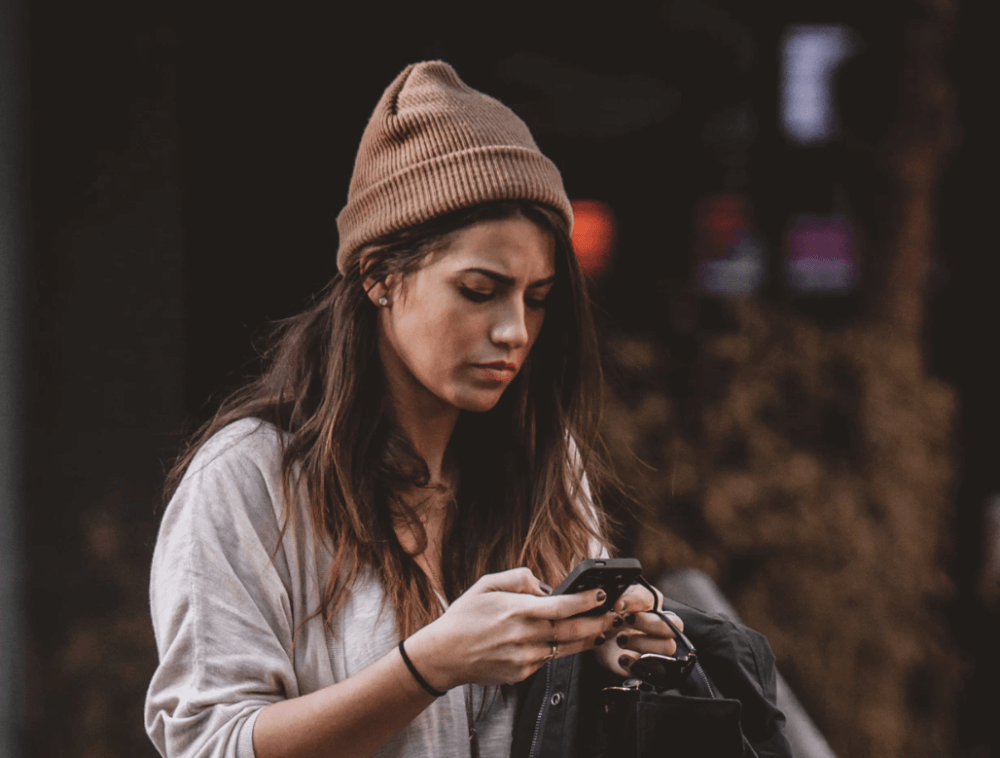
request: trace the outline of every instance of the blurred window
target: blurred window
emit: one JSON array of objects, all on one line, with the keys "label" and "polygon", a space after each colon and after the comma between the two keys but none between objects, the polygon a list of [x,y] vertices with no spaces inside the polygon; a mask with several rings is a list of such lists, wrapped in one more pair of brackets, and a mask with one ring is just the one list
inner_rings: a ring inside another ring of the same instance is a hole
[{"label": "blurred window", "polygon": [[796,294],[848,294],[858,285],[858,267],[856,257],[855,231],[849,219],[836,215],[800,215],[793,219],[786,234],[785,246],[786,277],[790,289]]},{"label": "blurred window", "polygon": [[837,68],[855,50],[854,33],[844,25],[794,25],[787,28],[782,39],[781,127],[786,137],[793,142],[802,145],[813,145],[825,143],[839,132],[839,125],[834,105],[833,76]]},{"label": "blurred window", "polygon": [[732,295],[753,294],[763,286],[766,269],[763,249],[751,226],[751,204],[748,196],[738,193],[727,193],[705,197],[697,207],[695,217],[694,254],[698,289],[702,292],[711,295]]}]

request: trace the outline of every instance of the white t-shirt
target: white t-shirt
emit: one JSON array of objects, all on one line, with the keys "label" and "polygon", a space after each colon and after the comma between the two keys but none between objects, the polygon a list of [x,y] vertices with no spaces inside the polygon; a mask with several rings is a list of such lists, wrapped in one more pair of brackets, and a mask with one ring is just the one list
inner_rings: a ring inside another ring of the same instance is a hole
[{"label": "white t-shirt", "polygon": [[[311,526],[302,501],[292,510],[288,529],[281,536],[281,463],[279,431],[255,419],[244,419],[222,429],[199,450],[165,512],[153,556],[150,596],[152,617],[160,662],[147,692],[145,718],[148,734],[164,758],[254,758],[252,731],[257,714],[270,703],[311,693],[349,677],[389,653],[398,643],[391,605],[382,608],[383,588],[370,574],[362,578],[328,630],[318,615],[302,624],[319,606],[322,584],[332,557],[327,550],[314,548]],[[464,686],[437,699],[375,754],[380,757],[462,756],[470,754]],[[484,688],[473,686],[473,707],[482,758],[509,756],[516,702],[488,693],[489,706],[481,713]],[[293,633],[301,626],[293,647]]]}]

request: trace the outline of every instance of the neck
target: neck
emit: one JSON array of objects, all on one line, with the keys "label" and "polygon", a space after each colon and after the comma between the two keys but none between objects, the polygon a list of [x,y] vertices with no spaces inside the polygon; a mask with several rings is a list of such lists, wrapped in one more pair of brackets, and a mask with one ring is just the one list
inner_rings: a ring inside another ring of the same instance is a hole
[{"label": "neck", "polygon": [[427,463],[431,484],[444,482],[451,469],[448,453],[448,445],[460,414],[459,409],[428,391],[398,360],[383,354],[387,351],[382,350],[388,405],[393,419],[412,444],[416,452]]},{"label": "neck", "polygon": [[390,403],[394,420],[413,445],[415,451],[427,464],[431,483],[440,483],[444,482],[452,467],[448,450],[448,444],[457,422],[459,410],[452,407],[442,410],[410,403],[400,402],[395,398],[391,398]]}]

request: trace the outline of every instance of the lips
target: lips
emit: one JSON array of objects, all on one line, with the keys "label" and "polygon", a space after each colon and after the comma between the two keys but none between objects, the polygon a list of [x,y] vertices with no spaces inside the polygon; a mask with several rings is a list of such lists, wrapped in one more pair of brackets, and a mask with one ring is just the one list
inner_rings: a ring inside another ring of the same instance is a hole
[{"label": "lips", "polygon": [[484,370],[485,376],[489,381],[501,384],[505,384],[513,379],[518,369],[517,364],[501,361],[498,361],[486,364],[477,364],[477,367]]}]

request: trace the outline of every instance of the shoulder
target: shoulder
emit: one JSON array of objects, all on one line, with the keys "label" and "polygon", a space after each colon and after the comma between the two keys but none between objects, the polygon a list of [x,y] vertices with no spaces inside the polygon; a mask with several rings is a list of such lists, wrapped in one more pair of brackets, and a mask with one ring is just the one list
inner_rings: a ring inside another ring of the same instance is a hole
[{"label": "shoulder", "polygon": [[[285,599],[292,585],[282,541],[281,513],[282,493],[281,470],[281,436],[277,429],[254,417],[231,423],[206,440],[196,453],[162,516],[152,560],[150,576],[150,605],[161,658],[176,639],[195,646],[194,658],[207,653],[213,639],[227,639],[249,619],[265,619],[272,629],[280,628]],[[248,639],[253,635],[248,631],[240,637]],[[185,655],[179,649],[169,655]]]},{"label": "shoulder", "polygon": [[226,426],[207,439],[200,447],[188,466],[174,495],[174,499],[185,492],[194,489],[227,485],[246,492],[263,487],[272,491],[281,479],[283,448],[283,434],[273,425],[258,418],[251,417],[238,420]]},{"label": "shoulder", "polygon": [[182,481],[199,475],[206,471],[224,471],[234,467],[255,466],[262,469],[272,468],[276,462],[280,466],[282,451],[282,434],[275,426],[258,418],[248,417],[231,423],[217,432],[204,442],[192,460]]},{"label": "shoulder", "polygon": [[774,678],[775,657],[766,637],[758,631],[723,614],[706,612],[669,598],[664,598],[662,609],[673,612],[683,619],[685,631],[700,652],[725,661],[758,680],[765,683]]},{"label": "shoulder", "polygon": [[257,418],[245,418],[227,425],[205,441],[192,459],[166,509],[161,530],[184,523],[196,528],[211,527],[224,530],[248,517],[255,522],[276,522],[282,491],[282,436],[277,428]]}]

